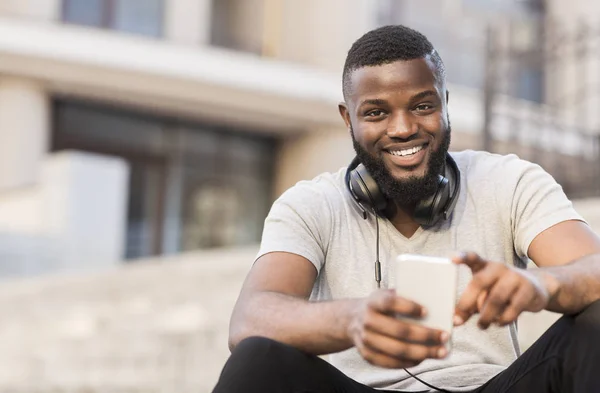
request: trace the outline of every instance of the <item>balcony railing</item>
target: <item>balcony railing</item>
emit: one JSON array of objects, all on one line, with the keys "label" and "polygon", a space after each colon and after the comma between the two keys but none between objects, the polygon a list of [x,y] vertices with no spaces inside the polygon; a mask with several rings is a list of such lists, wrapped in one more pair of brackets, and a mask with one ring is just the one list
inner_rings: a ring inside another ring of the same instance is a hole
[{"label": "balcony railing", "polygon": [[[539,45],[521,47],[511,44],[511,25],[495,26],[489,29],[488,42],[485,92],[486,124],[484,131],[483,148],[494,152],[518,154],[522,158],[538,163],[554,176],[571,198],[600,196],[600,109],[600,52],[597,47],[600,40],[600,28],[584,22],[567,26],[547,17],[541,26]],[[522,100],[508,99],[516,89],[528,89],[516,71],[524,68],[541,70],[542,99],[538,103]]]}]

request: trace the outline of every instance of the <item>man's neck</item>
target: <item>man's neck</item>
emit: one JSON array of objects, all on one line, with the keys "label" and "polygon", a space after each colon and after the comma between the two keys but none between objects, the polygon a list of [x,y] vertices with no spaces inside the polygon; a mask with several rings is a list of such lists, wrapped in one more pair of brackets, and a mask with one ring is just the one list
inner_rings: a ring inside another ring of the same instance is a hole
[{"label": "man's neck", "polygon": [[420,226],[413,218],[414,207],[410,207],[400,206],[399,204],[395,203],[392,209],[389,209],[387,216],[390,221],[393,225],[403,236],[407,238],[411,238]]}]

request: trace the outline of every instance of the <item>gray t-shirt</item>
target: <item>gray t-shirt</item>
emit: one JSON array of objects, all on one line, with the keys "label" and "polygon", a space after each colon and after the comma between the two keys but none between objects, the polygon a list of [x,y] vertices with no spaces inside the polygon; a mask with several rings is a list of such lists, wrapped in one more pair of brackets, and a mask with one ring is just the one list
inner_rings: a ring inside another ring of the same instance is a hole
[{"label": "gray t-shirt", "polygon": [[[419,228],[411,238],[402,236],[388,220],[380,219],[380,260],[382,264],[382,289],[395,281],[391,263],[400,252],[447,257],[459,251],[475,251],[486,259],[526,268],[528,247],[534,238],[547,228],[566,220],[582,220],[555,180],[539,166],[510,155],[504,156],[469,150],[452,154],[461,172],[461,187],[458,201],[450,219],[428,229]],[[316,266],[318,274],[311,296],[313,301],[366,297],[377,288],[374,276],[376,228],[373,214],[366,221],[359,213],[345,186],[346,167],[335,173],[325,173],[310,181],[301,181],[284,193],[273,205],[265,223],[261,247],[257,258],[269,252],[290,252],[304,257]],[[453,330],[451,354],[444,360],[427,360],[409,370],[425,381],[439,387],[469,390],[481,385],[509,365],[520,354],[514,325],[503,327],[493,326],[484,331],[477,327],[475,318],[471,318],[466,324]],[[353,379],[375,388],[427,391],[426,387],[402,370],[378,368],[364,361],[355,348],[328,356],[331,363]],[[472,275],[466,266],[459,266],[459,294],[463,291]]]}]

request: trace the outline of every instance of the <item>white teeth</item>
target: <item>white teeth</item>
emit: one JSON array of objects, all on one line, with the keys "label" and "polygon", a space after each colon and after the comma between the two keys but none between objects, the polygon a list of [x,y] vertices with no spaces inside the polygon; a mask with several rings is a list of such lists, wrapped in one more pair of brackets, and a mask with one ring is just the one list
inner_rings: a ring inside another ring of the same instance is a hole
[{"label": "white teeth", "polygon": [[403,150],[398,150],[394,151],[390,150],[390,154],[398,156],[406,156],[414,154],[423,149],[423,146],[417,146],[412,148]]}]

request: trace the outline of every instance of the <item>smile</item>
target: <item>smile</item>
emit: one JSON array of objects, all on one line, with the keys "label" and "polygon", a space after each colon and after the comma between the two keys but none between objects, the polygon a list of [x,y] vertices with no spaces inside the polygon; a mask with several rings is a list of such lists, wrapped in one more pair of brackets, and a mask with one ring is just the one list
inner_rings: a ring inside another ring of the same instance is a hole
[{"label": "smile", "polygon": [[396,167],[405,169],[406,170],[411,170],[421,165],[426,159],[429,143],[423,143],[423,144],[411,147],[405,147],[397,146],[399,147],[390,146],[390,148],[385,150],[389,158],[390,164]]},{"label": "smile", "polygon": [[413,155],[422,150],[425,147],[422,145],[420,146],[414,146],[416,147],[400,150],[389,150],[388,152],[393,155],[396,156],[403,156],[401,157]]}]

